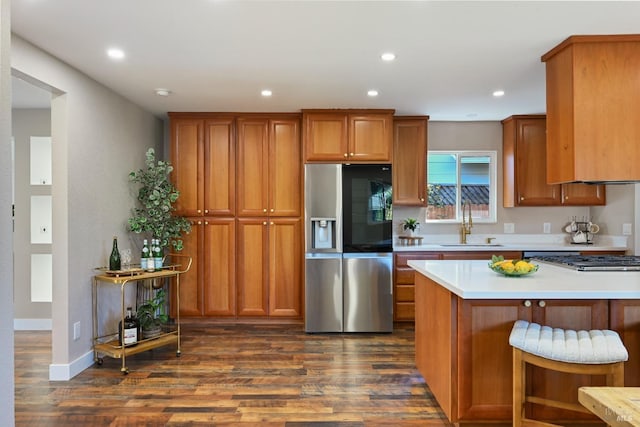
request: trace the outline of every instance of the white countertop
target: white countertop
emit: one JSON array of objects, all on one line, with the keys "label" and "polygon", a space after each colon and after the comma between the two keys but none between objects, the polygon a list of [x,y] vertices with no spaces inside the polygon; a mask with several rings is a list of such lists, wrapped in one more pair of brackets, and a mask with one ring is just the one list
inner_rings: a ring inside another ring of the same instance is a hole
[{"label": "white countertop", "polygon": [[490,260],[412,260],[407,263],[418,272],[431,279],[445,288],[464,299],[511,299],[534,298],[557,299],[640,299],[640,272],[581,272],[540,262],[538,271],[530,275],[521,277],[507,277],[493,271],[488,266]]},{"label": "white countertop", "polygon": [[[445,235],[429,235],[423,236],[423,243],[419,245],[411,245],[403,244],[397,237],[393,248],[393,252],[474,251],[488,251],[496,253],[503,251],[574,251],[578,252],[597,251],[624,251],[628,249],[626,236],[597,235],[594,239],[593,244],[571,244],[567,235],[553,235],[549,234],[535,235],[474,235],[468,237],[468,245],[459,245],[459,236]],[[485,242],[487,237],[491,237],[493,244],[488,246]]]}]

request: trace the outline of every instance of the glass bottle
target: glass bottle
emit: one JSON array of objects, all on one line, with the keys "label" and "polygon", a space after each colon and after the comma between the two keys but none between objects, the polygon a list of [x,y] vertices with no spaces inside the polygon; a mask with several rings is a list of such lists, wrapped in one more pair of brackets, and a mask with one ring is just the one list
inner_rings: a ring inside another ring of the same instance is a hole
[{"label": "glass bottle", "polygon": [[109,262],[109,270],[113,271],[117,271],[121,269],[121,261],[120,254],[118,248],[117,242],[117,238],[118,237],[114,236],[113,241],[112,251],[110,255]]},{"label": "glass bottle", "polygon": [[155,264],[155,269],[161,269],[163,265],[163,259],[162,250],[160,246],[160,241],[159,239],[155,239],[155,243],[153,246],[153,253]]},{"label": "glass bottle", "polygon": [[[153,268],[149,269],[149,261],[151,256],[149,247],[147,239],[143,239],[143,246],[141,254],[141,268],[148,271],[153,271]],[[150,266],[153,267],[153,265]]]},{"label": "glass bottle", "polygon": [[[126,316],[124,320],[124,326],[122,320],[119,323],[119,341],[120,345],[129,346],[137,344],[138,340],[139,323],[137,319],[134,315],[131,307],[127,307],[126,312]],[[122,338],[124,333],[124,339]]]}]

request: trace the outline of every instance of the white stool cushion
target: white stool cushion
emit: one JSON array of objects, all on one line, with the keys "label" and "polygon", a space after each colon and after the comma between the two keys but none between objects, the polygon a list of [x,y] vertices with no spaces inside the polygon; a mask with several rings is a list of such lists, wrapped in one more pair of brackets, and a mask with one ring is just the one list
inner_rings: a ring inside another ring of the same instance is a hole
[{"label": "white stool cushion", "polygon": [[575,331],[548,327],[518,319],[514,325],[509,340],[510,345],[528,353],[556,361],[590,364],[600,364],[620,362],[628,360],[628,353],[616,331],[606,330]]}]

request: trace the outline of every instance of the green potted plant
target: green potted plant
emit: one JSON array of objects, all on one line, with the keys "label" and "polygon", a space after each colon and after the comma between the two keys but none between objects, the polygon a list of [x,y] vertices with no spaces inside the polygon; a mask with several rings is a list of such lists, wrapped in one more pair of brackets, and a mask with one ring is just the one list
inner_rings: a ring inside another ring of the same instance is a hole
[{"label": "green potted plant", "polygon": [[415,233],[419,227],[419,223],[416,219],[412,218],[408,218],[403,221],[402,226],[404,231],[408,230],[411,235]]},{"label": "green potted plant", "polygon": [[168,178],[173,169],[172,165],[168,162],[155,160],[155,149],[149,148],[146,153],[146,168],[129,174],[130,181],[140,184],[137,197],[140,206],[133,209],[133,216],[128,219],[129,229],[135,233],[149,233],[149,239],[154,238],[159,239],[162,250],[170,245],[177,251],[183,250],[183,242],[180,238],[183,232],[187,233],[191,232],[191,224],[186,218],[174,215],[174,204],[179,196],[179,192]]},{"label": "green potted plant", "polygon": [[136,315],[142,330],[142,337],[145,339],[152,338],[161,334],[162,332],[162,325],[168,322],[169,317],[165,312],[165,293],[163,289],[158,289],[152,298],[144,302],[138,306]]}]

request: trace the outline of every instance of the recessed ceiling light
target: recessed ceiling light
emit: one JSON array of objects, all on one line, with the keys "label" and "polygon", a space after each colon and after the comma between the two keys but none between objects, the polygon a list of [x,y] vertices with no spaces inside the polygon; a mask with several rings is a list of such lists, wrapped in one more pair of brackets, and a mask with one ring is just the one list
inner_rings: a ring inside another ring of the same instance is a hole
[{"label": "recessed ceiling light", "polygon": [[268,97],[272,96],[272,91],[267,89],[265,89],[261,91],[261,95],[264,97]]},{"label": "recessed ceiling light", "polygon": [[124,59],[125,55],[124,51],[118,48],[109,48],[107,51],[107,55],[111,58],[117,60]]},{"label": "recessed ceiling light", "polygon": [[381,59],[385,61],[393,61],[396,57],[395,53],[387,52],[381,55]]},{"label": "recessed ceiling light", "polygon": [[156,88],[155,91],[156,95],[165,97],[170,95],[171,93],[171,91],[167,89],[163,88]]},{"label": "recessed ceiling light", "polygon": [[502,90],[497,90],[493,92],[493,96],[496,97],[500,97],[504,95],[506,93]]},{"label": "recessed ceiling light", "polygon": [[369,90],[367,93],[367,95],[371,97],[375,97],[379,94],[377,90]]}]

